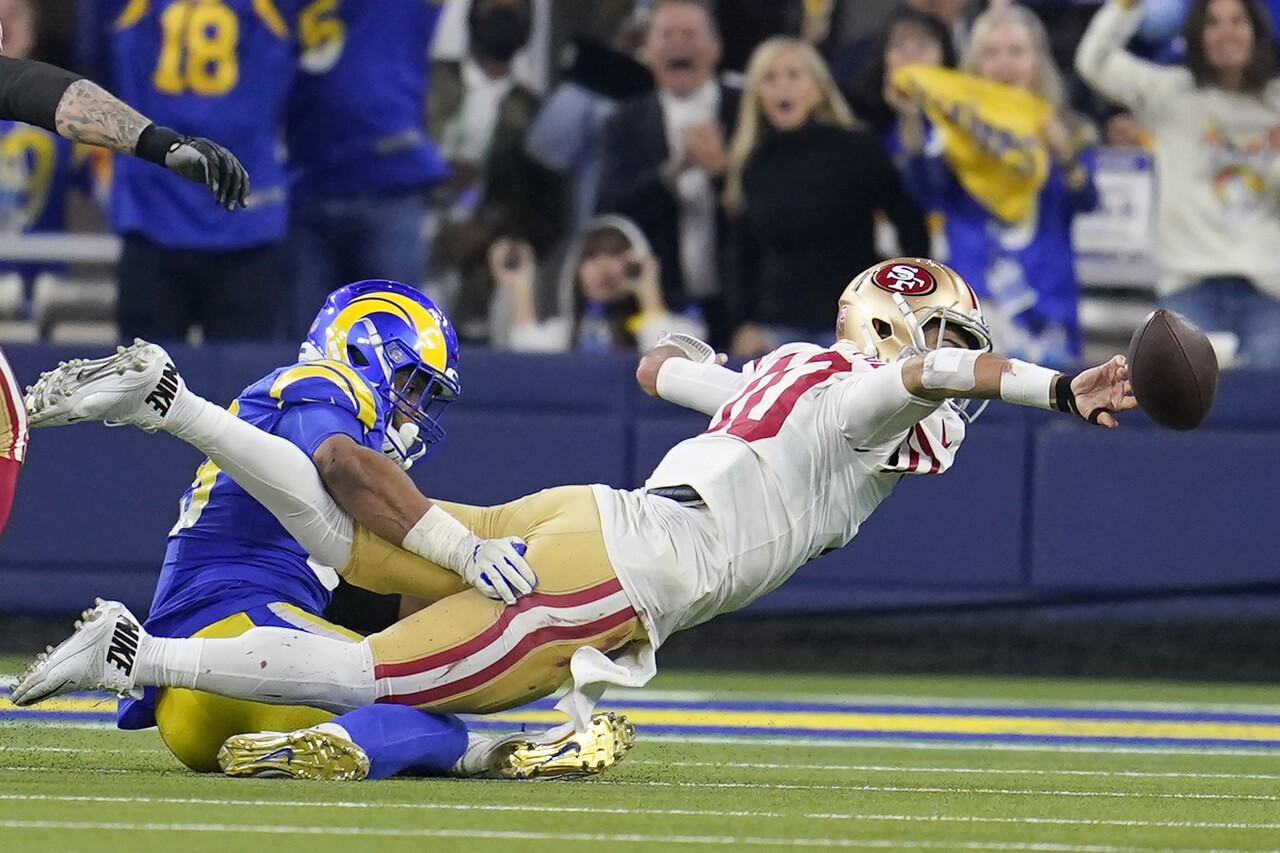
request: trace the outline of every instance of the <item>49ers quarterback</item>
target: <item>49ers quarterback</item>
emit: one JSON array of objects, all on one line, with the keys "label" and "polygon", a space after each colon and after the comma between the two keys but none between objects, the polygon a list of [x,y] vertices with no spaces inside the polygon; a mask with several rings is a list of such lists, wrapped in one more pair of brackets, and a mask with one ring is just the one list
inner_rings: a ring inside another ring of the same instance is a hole
[{"label": "49ers quarterback", "polygon": [[[1114,428],[1116,412],[1135,407],[1122,356],[1073,376],[995,355],[974,291],[952,270],[928,259],[897,259],[871,267],[852,281],[840,299],[835,345],[788,344],[736,371],[720,366],[712,349],[694,339],[671,335],[642,359],[636,377],[645,391],[711,416],[706,431],[673,447],[640,489],[620,490],[601,485],[552,488],[498,507],[446,507],[481,536],[521,536],[538,579],[534,593],[509,609],[471,589],[450,596],[358,643],[257,627],[229,640],[149,637],[122,604],[103,601],[64,644],[37,659],[12,693],[19,706],[72,690],[99,688],[126,694],[144,685],[177,686],[274,703],[303,704],[345,712],[378,702],[460,712],[494,712],[549,694],[571,677],[575,687],[560,704],[581,730],[605,683],[640,686],[656,671],[653,652],[673,633],[748,605],[823,552],[845,545],[904,475],[946,472],[963,440],[966,423],[954,399],[995,399],[1060,411]],[[57,394],[32,393],[35,426],[101,416],[170,432],[195,444],[219,465],[235,465],[239,484],[268,508],[310,553],[342,554],[346,579],[372,589],[413,594],[447,570],[377,537],[336,509],[304,453],[206,403],[197,423],[169,423],[144,406],[149,383],[102,370],[88,383],[55,372],[48,381]],[[233,737],[224,748],[228,766],[288,773],[270,762],[275,735]],[[318,759],[362,749],[357,739],[317,730],[297,732],[290,749],[305,748]],[[120,629],[140,639],[128,668],[110,664],[110,638]],[[394,541],[412,545],[419,525],[407,523]]]}]

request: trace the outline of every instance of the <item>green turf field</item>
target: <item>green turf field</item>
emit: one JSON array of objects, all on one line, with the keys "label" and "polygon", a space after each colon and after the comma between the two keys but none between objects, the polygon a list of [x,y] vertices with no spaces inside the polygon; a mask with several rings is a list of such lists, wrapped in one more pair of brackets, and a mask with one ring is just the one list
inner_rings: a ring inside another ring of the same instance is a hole
[{"label": "green turf field", "polygon": [[[725,849],[808,847],[951,850],[1115,851],[1280,849],[1280,748],[1266,743],[1280,740],[1280,687],[921,678],[810,677],[674,673],[661,675],[650,691],[607,699],[638,721],[638,745],[621,767],[585,782],[533,783],[421,780],[326,784],[276,780],[233,780],[186,773],[163,749],[153,732],[121,733],[100,723],[0,720],[0,851],[236,850],[519,851]],[[685,734],[669,729],[680,714],[726,731]],[[1002,722],[1033,733],[1024,741],[1001,740]],[[1151,743],[1107,743],[1116,731]],[[0,657],[0,672],[17,672],[18,662]]]}]

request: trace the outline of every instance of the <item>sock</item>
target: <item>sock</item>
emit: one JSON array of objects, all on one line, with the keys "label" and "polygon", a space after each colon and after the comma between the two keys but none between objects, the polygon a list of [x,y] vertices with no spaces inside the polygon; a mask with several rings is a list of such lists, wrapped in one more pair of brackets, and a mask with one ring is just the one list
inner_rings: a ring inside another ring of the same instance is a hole
[{"label": "sock", "polygon": [[369,779],[383,779],[399,774],[440,776],[446,774],[462,755],[468,743],[466,724],[456,716],[435,714],[404,706],[386,705],[369,705],[350,712],[317,727],[346,737],[361,747],[370,759]]},{"label": "sock", "polygon": [[375,702],[376,694],[373,661],[368,645],[281,628],[257,627],[233,638],[217,639],[142,637],[135,667],[135,682],[141,686],[181,687],[271,704],[306,705],[340,714]]},{"label": "sock", "polygon": [[200,450],[277,518],[289,534],[320,564],[342,570],[350,560],[355,523],[327,492],[310,458],[292,442],[263,431],[193,393],[184,387],[175,397],[163,428]]}]

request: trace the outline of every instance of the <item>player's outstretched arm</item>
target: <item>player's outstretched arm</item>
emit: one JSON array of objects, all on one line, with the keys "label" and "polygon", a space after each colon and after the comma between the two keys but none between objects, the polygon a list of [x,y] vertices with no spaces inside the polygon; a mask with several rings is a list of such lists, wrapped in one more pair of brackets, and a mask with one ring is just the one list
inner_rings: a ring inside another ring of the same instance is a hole
[{"label": "player's outstretched arm", "polygon": [[376,535],[455,573],[489,597],[512,604],[521,596],[533,591],[537,578],[524,558],[525,544],[517,538],[483,539],[421,493],[403,469],[385,455],[361,445],[346,435],[334,434],[317,446],[312,458],[323,484],[341,508]]},{"label": "player's outstretched arm", "polygon": [[691,336],[682,334],[666,334],[643,356],[637,368],[636,379],[641,388],[648,394],[709,415],[714,414],[721,405],[741,389],[745,380],[742,374],[724,367],[727,356],[715,353],[709,345]]},{"label": "player's outstretched arm", "polygon": [[1012,403],[1074,414],[1090,422],[1111,428],[1119,426],[1114,414],[1137,407],[1128,378],[1128,367],[1124,356],[1117,355],[1105,363],[1074,375],[1063,374],[1041,366],[998,355],[957,348],[945,347],[904,361],[902,371],[903,383],[911,394],[922,399],[939,400],[948,398],[1001,399]]},{"label": "player's outstretched arm", "polygon": [[0,56],[0,119],[20,121],[45,128],[71,140],[141,157],[194,181],[206,184],[219,204],[230,209],[245,206],[249,188],[247,172],[230,152],[207,139],[186,136],[158,125],[99,86],[71,72],[44,63]]}]

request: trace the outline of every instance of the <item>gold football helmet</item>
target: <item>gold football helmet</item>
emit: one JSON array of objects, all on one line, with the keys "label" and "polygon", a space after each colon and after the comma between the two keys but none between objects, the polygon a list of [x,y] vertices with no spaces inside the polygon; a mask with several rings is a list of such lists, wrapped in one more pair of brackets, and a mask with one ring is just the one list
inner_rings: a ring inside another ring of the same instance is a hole
[{"label": "gold football helmet", "polygon": [[947,327],[957,328],[971,341],[971,348],[986,352],[992,350],[992,342],[977,297],[964,279],[946,265],[925,258],[896,258],[879,263],[855,277],[840,296],[836,338],[851,341],[866,355],[888,362],[907,356],[922,354],[930,350],[923,332],[931,321],[939,321],[939,340]]}]

